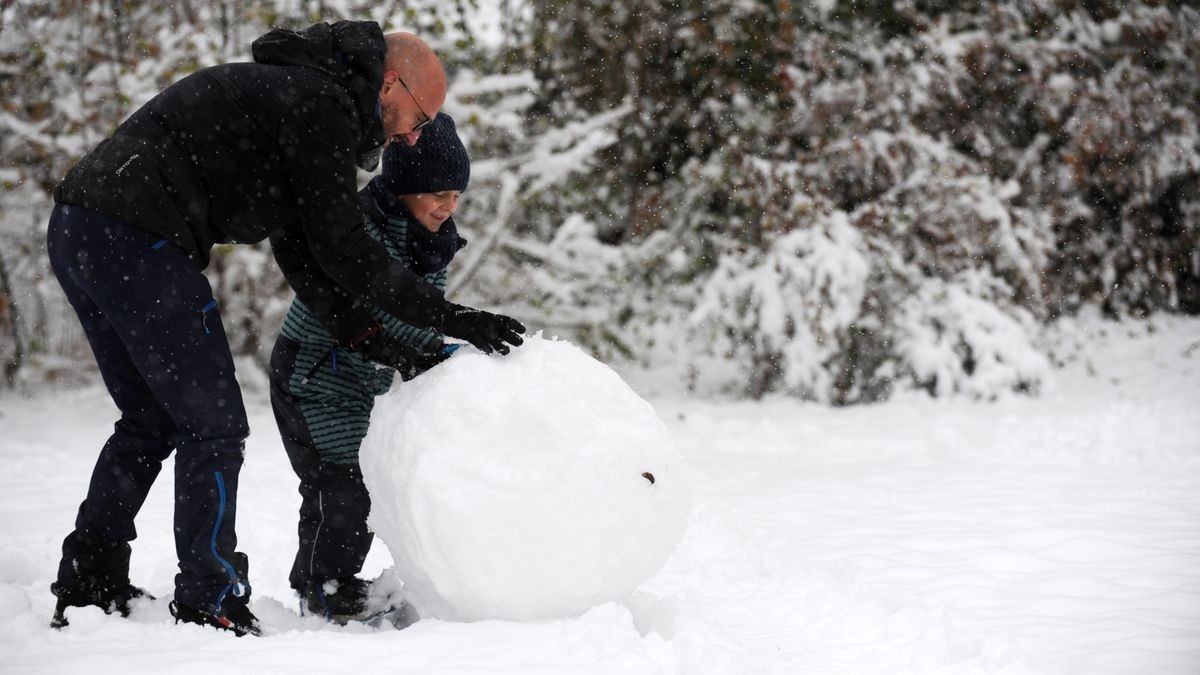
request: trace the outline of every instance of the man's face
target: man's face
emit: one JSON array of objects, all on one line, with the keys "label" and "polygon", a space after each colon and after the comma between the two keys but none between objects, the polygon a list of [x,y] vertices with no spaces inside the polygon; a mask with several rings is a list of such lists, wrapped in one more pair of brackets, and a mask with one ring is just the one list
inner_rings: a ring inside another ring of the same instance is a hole
[{"label": "man's face", "polygon": [[409,210],[418,221],[430,232],[438,232],[442,224],[456,212],[462,191],[450,190],[441,192],[401,195],[402,199]]},{"label": "man's face", "polygon": [[421,134],[420,128],[432,119],[429,115],[436,115],[441,102],[428,101],[439,105],[425,108],[417,99],[418,92],[414,92],[408,88],[394,71],[389,71],[384,74],[384,80],[380,94],[382,122],[386,143],[402,141],[409,146],[415,145]]}]

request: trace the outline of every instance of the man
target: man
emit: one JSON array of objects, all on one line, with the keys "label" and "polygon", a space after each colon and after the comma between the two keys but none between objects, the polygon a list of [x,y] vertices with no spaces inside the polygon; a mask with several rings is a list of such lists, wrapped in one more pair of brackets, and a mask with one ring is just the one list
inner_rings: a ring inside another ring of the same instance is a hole
[{"label": "man", "polygon": [[347,297],[359,297],[403,320],[502,354],[521,342],[522,324],[510,318],[448,303],[439,291],[390,258],[385,248],[366,233],[357,203],[356,167],[373,170],[384,142],[414,143],[445,101],[446,75],[430,47],[412,34],[385,35],[372,21],[314,25],[301,33],[274,29],[253,43],[254,61],[205,68],[172,85],[148,102],[71,170],[57,190],[46,243],[52,267],[83,326],[105,383],[122,415],[100,455],[71,534],[66,537],[54,593],[58,598],[54,626],[66,625],[65,608],[92,605],[127,615],[130,601],[145,594],[127,578],[133,522],[165,458],[175,449],[175,536],[179,567],[171,610],[176,620],[256,635],[261,631],[248,606],[247,556],[236,551],[235,519],[238,477],[249,427],[215,298],[202,272],[214,243],[253,243],[272,236],[281,242],[275,253],[290,281],[327,314],[336,317]]}]

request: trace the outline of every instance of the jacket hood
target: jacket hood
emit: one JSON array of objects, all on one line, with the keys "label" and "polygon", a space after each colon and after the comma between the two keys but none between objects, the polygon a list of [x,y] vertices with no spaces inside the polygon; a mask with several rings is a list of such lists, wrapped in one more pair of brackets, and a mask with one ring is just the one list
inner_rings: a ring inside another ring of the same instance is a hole
[{"label": "jacket hood", "polygon": [[252,54],[256,63],[305,66],[326,73],[348,91],[358,114],[360,129],[360,143],[357,151],[359,167],[370,172],[376,168],[385,141],[379,109],[379,94],[383,79],[383,65],[386,46],[381,28],[377,23],[366,21],[340,21],[333,24],[317,23],[299,32],[276,28],[252,42]]}]

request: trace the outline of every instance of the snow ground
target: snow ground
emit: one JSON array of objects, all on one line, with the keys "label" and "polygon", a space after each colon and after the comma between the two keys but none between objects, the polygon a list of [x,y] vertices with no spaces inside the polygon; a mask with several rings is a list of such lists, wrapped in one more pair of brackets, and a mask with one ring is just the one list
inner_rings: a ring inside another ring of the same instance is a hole
[{"label": "snow ground", "polygon": [[[48,586],[96,454],[114,418],[110,401],[98,387],[0,400],[0,669],[14,673],[206,672],[597,673],[1200,673],[1200,320],[1160,317],[1150,322],[1090,325],[1079,333],[1084,347],[1044,397],[977,403],[904,395],[882,406],[832,409],[784,400],[738,403],[698,400],[659,391],[649,374],[629,373],[626,379],[645,392],[674,433],[695,471],[696,500],[686,537],[661,572],[626,602],[600,606],[576,619],[533,623],[424,621],[404,631],[332,627],[298,615],[285,578],[293,552],[295,483],[275,431],[262,381],[246,382],[252,430],[243,474],[238,529],[255,588],[253,607],[272,635],[256,640],[171,623],[164,599],[138,608],[130,621],[104,615],[97,610],[71,610],[71,626],[60,633],[46,627],[53,607]],[[154,488],[140,518],[131,578],[162,598],[170,592],[175,565],[170,530],[170,482]],[[372,574],[391,564],[379,541],[367,563]]]}]

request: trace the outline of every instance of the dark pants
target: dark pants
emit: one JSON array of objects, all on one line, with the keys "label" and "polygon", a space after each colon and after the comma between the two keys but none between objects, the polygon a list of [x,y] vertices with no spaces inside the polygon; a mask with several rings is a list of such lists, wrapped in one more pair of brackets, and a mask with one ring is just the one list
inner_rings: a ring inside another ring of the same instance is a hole
[{"label": "dark pants", "polygon": [[358,463],[323,462],[302,410],[302,403],[288,385],[295,368],[296,354],[300,344],[281,336],[277,341],[271,357],[271,402],[284,445],[292,466],[300,481],[299,491],[302,497],[298,528],[299,546],[289,578],[292,587],[302,593],[314,582],[356,575],[361,570],[374,538],[366,523],[370,508],[370,500]]},{"label": "dark pants", "polygon": [[79,508],[74,530],[64,542],[58,582],[71,585],[87,575],[119,583],[128,571],[129,542],[137,536],[133,521],[169,453],[176,450],[174,532],[179,564],[175,600],[192,607],[219,612],[248,601],[247,557],[236,552],[235,520],[238,484],[248,426],[228,344],[210,285],[186,252],[156,235],[80,207],[60,204],[54,208],[48,229],[47,248],[52,268],[83,326],[105,384],[121,415],[93,470],[86,499]]}]

